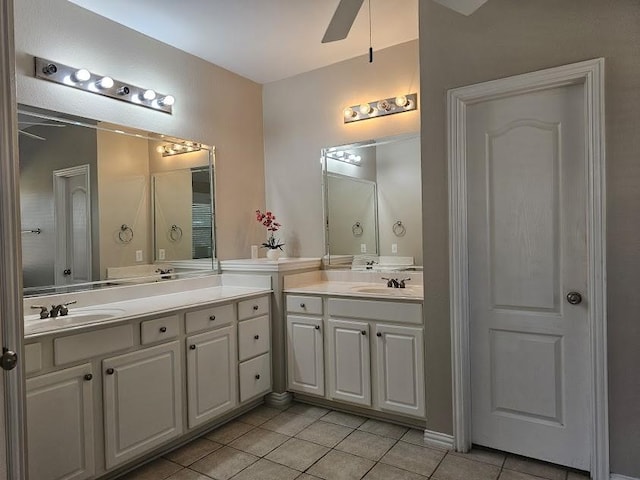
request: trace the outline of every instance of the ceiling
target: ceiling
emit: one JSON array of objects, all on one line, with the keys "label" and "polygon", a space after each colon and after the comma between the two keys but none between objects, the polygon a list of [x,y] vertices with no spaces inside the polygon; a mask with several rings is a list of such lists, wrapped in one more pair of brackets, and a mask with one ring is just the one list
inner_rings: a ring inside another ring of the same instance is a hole
[{"label": "ceiling", "polygon": [[[365,1],[346,40],[321,45],[321,40],[339,0],[96,0],[68,0],[74,3],[148,36],[192,54],[259,83],[268,83],[368,53],[369,43],[368,9]],[[373,50],[378,50],[418,38],[418,0],[371,0]]]}]

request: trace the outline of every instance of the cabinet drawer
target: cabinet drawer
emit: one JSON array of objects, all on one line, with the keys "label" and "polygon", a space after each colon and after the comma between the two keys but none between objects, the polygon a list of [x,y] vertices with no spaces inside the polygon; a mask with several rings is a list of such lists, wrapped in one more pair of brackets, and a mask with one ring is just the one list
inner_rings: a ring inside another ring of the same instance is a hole
[{"label": "cabinet drawer", "polygon": [[177,337],[179,333],[179,319],[178,314],[166,317],[141,322],[141,343],[144,345],[151,343],[159,342]]},{"label": "cabinet drawer", "polygon": [[251,360],[241,363],[239,367],[240,393],[240,401],[243,402],[256,396],[267,393],[271,390],[271,365],[270,356],[268,353]]},{"label": "cabinet drawer", "polygon": [[322,298],[320,297],[303,296],[291,295],[287,295],[286,305],[288,312],[297,313],[302,313],[322,315],[323,311],[322,304]]},{"label": "cabinet drawer", "polygon": [[111,327],[54,339],[54,363],[56,366],[87,359],[99,356],[108,353],[128,348],[133,346],[133,325],[120,325],[122,326]]},{"label": "cabinet drawer", "polygon": [[186,316],[186,332],[187,334],[228,325],[232,323],[234,319],[234,308],[232,304],[229,305],[217,306],[205,309],[187,313]]},{"label": "cabinet drawer", "polygon": [[379,300],[359,300],[330,298],[328,302],[328,311],[330,316],[345,318],[359,318],[369,320],[380,320],[398,323],[423,324],[422,313],[422,303],[394,302]]},{"label": "cabinet drawer", "polygon": [[257,298],[249,300],[242,301],[238,303],[238,319],[242,320],[253,317],[264,315],[269,313],[269,299],[268,295],[263,297]]},{"label": "cabinet drawer", "polygon": [[239,360],[242,361],[260,354],[269,352],[269,334],[270,330],[269,326],[269,317],[265,315],[261,317],[240,322],[238,326],[239,350]]},{"label": "cabinet drawer", "polygon": [[25,373],[28,374],[36,372],[41,370],[42,366],[41,343],[35,343],[33,344],[25,345],[24,349],[25,369]]}]

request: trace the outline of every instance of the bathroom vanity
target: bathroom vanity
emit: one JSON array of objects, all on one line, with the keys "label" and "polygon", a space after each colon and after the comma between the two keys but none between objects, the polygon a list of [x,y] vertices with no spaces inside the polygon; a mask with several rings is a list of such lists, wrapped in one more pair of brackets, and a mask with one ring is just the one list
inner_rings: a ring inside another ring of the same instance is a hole
[{"label": "bathroom vanity", "polygon": [[35,303],[56,304],[72,298],[78,303],[70,307],[69,316],[40,320],[38,315],[28,315],[25,322],[25,349],[29,472],[32,479],[89,479],[120,470],[145,455],[179,443],[181,437],[190,438],[262,401],[262,397],[271,390],[270,283],[268,278],[226,275],[210,275],[198,278],[54,296],[25,298],[25,313]]}]

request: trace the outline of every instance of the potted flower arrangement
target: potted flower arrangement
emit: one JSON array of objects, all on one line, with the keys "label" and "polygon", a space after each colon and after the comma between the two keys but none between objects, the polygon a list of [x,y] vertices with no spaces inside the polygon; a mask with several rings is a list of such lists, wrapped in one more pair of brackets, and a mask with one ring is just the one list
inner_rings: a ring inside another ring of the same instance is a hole
[{"label": "potted flower arrangement", "polygon": [[277,218],[270,211],[262,212],[260,210],[256,210],[256,220],[264,226],[266,227],[269,234],[267,241],[262,243],[262,247],[267,248],[267,258],[274,260],[278,259],[284,243],[279,243],[274,234],[282,225],[274,220]]}]

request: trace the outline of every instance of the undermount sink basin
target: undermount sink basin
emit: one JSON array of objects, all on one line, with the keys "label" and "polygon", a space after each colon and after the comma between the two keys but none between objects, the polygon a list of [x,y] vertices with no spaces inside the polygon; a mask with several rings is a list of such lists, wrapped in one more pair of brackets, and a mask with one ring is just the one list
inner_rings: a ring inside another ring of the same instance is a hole
[{"label": "undermount sink basin", "polygon": [[422,292],[422,288],[415,286],[408,286],[404,288],[394,288],[383,286],[360,286],[352,288],[352,290],[359,293],[363,293],[383,295],[408,295],[406,296],[420,295]]},{"label": "undermount sink basin", "polygon": [[88,323],[111,319],[122,315],[126,312],[122,309],[110,308],[112,309],[86,308],[70,309],[68,315],[51,318],[40,319],[39,314],[28,315],[24,317],[26,322],[36,322],[41,323],[43,327],[55,327],[79,323]]}]

